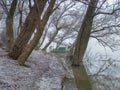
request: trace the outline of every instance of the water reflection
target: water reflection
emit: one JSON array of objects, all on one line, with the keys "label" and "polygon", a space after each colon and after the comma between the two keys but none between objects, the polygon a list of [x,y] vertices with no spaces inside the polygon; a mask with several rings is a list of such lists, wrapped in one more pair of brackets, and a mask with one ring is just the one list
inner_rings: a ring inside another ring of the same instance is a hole
[{"label": "water reflection", "polygon": [[100,76],[96,76],[92,77],[92,80],[93,90],[120,90],[120,78],[110,77],[109,75],[105,76],[106,75],[102,75]]},{"label": "water reflection", "polygon": [[103,56],[102,57],[100,56],[96,58],[94,58],[94,63],[90,58],[85,61],[85,65],[90,78],[91,83],[93,87],[93,90],[120,90],[120,69],[119,71],[120,65],[120,61],[118,60],[114,60],[110,58],[107,58]]},{"label": "water reflection", "polygon": [[[97,55],[95,56],[97,57],[88,57],[88,55],[86,59],[85,57],[84,64],[86,68],[86,70],[88,74],[90,81],[92,85],[92,89],[95,90],[120,90],[120,69],[119,71],[120,67],[120,60],[115,60],[111,58],[103,56]],[[63,90],[77,90],[75,85],[74,80],[68,80],[64,85],[64,86]]]},{"label": "water reflection", "polygon": [[67,80],[64,84],[63,90],[77,90],[75,83],[73,79],[69,80]]}]

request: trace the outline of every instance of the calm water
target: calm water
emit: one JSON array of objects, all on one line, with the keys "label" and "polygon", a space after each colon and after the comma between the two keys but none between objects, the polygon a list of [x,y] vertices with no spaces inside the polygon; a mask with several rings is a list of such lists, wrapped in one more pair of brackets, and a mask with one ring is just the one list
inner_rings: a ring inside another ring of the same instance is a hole
[{"label": "calm water", "polygon": [[[120,63],[112,60],[110,61],[106,61],[104,65],[104,62],[102,65],[99,61],[100,64],[97,66],[93,66],[95,65],[91,66],[86,64],[86,68],[88,75],[89,78],[91,83],[92,87],[93,90],[120,90],[120,69],[119,71],[120,67]],[[77,90],[76,87],[74,80],[68,80],[64,85],[64,86],[63,90]]]},{"label": "calm water", "polygon": [[77,90],[75,83],[73,79],[69,80],[67,80],[64,84],[63,90]]}]

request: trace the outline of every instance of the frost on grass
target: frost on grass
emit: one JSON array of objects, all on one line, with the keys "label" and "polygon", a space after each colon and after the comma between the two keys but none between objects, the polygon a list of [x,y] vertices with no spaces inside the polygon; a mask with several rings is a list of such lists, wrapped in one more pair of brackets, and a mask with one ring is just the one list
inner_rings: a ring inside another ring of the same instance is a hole
[{"label": "frost on grass", "polygon": [[33,52],[26,63],[26,64],[28,67],[19,66],[17,62],[18,61],[12,60],[6,56],[0,56],[0,90],[60,90],[61,88],[61,82],[65,71],[63,67],[62,63],[60,63],[58,59],[55,57],[49,55],[45,55],[40,51],[33,51]]}]

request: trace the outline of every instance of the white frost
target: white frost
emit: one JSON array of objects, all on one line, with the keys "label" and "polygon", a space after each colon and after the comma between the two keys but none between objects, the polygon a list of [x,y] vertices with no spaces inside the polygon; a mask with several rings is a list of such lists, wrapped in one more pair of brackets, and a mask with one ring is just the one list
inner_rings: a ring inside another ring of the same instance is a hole
[{"label": "white frost", "polygon": [[[40,50],[38,51],[33,51],[33,52],[26,63],[26,64],[28,67],[19,66],[17,62],[18,61],[12,60],[5,55],[1,55],[0,58],[0,90],[60,90],[61,88],[61,83],[63,76],[65,72],[64,68],[63,67],[62,63],[60,63],[58,59],[56,57],[48,55],[49,54],[43,54]],[[2,51],[0,52],[1,54],[2,52]]]}]

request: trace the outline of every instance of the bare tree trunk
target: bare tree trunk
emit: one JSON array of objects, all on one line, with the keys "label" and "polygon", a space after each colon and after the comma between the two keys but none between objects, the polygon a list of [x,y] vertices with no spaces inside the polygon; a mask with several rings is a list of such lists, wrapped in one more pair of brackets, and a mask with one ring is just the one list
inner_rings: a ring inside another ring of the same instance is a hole
[{"label": "bare tree trunk", "polygon": [[31,8],[32,7],[31,0],[29,0],[29,8]]},{"label": "bare tree trunk", "polygon": [[44,35],[43,33],[41,39],[43,40],[39,41],[39,42],[35,48],[35,50],[38,50],[42,45],[46,37],[48,30],[49,29],[45,29],[44,31]]},{"label": "bare tree trunk", "polygon": [[13,0],[9,11],[6,19],[6,50],[9,51],[11,50],[14,40],[14,34],[13,27],[13,23],[14,15],[16,7],[18,0]]},{"label": "bare tree trunk", "polygon": [[45,33],[43,37],[41,42],[40,43],[39,48],[42,46],[45,39],[47,35],[48,29],[50,26],[52,22],[52,19],[51,22],[50,22],[45,30]]},{"label": "bare tree trunk", "polygon": [[45,51],[52,42],[58,33],[58,30],[56,30],[53,35],[50,39],[49,41],[42,50],[44,50]]},{"label": "bare tree trunk", "polygon": [[39,47],[41,47],[46,37],[48,30],[49,29],[45,30],[45,33],[43,37],[41,42],[40,43]]},{"label": "bare tree trunk", "polygon": [[[23,26],[20,33],[17,38],[10,53],[9,54],[10,57],[14,59],[17,59],[20,55],[22,52],[24,48],[27,44],[31,37],[34,31],[36,26],[37,26],[38,18],[38,11],[36,10],[36,6],[35,5],[31,8],[30,12],[27,17],[24,24],[23,25]],[[39,7],[40,8],[39,15],[41,15],[43,11],[46,4],[47,0],[41,1],[38,0],[39,4],[40,4]]]},{"label": "bare tree trunk", "polygon": [[63,41],[63,36],[57,43],[56,48],[60,47],[60,45],[61,45]]},{"label": "bare tree trunk", "polygon": [[74,54],[73,61],[72,65],[75,66],[79,66],[81,63],[84,56],[84,54],[86,50],[89,39],[92,26],[94,15],[97,4],[99,0],[90,0],[90,3],[89,3],[87,11],[82,23],[81,27],[78,33],[78,35],[76,41]]},{"label": "bare tree trunk", "polygon": [[24,3],[24,1],[23,1],[21,6],[20,7],[20,3],[19,1],[18,7],[20,16],[19,19],[19,24],[17,34],[18,36],[22,27],[22,21],[23,15],[22,15]]},{"label": "bare tree trunk", "polygon": [[64,33],[62,37],[61,37],[57,43],[56,48],[60,47],[60,46],[64,40],[64,38],[67,34],[66,33],[68,32]]},{"label": "bare tree trunk", "polygon": [[[44,30],[45,25],[46,25],[49,18],[53,11],[53,8],[56,0],[51,0],[49,3],[49,5],[44,15],[42,20],[40,20],[39,16],[38,18],[40,21],[38,23],[37,31],[35,36],[34,37],[30,42],[25,48],[23,51],[23,52],[18,59],[18,61],[20,65],[24,65],[25,62],[31,53],[32,51],[35,47],[39,41],[40,38]],[[38,9],[39,11],[39,8]]]}]

